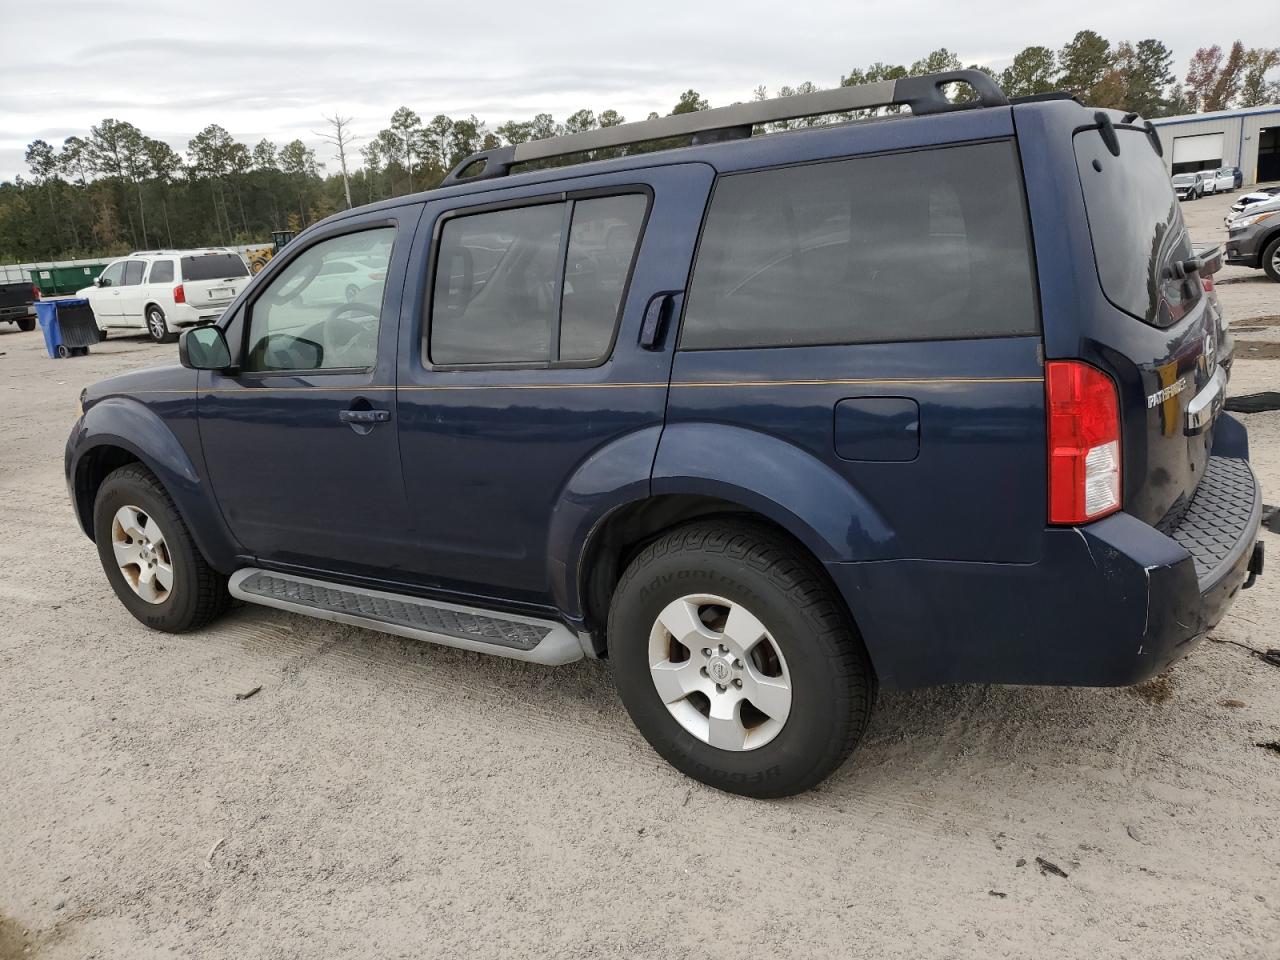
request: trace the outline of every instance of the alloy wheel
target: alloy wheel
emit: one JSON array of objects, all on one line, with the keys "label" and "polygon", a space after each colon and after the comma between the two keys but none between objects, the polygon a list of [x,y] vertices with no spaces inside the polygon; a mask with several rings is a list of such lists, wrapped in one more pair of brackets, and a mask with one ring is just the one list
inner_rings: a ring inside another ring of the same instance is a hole
[{"label": "alloy wheel", "polygon": [[155,519],[140,508],[126,504],[116,511],[111,524],[111,541],[116,562],[126,582],[135,593],[148,603],[159,604],[168,599],[174,583],[173,562],[164,535]]},{"label": "alloy wheel", "polygon": [[689,733],[713,747],[731,751],[749,751],[766,745],[782,731],[792,707],[792,682],[780,647],[760,620],[743,605],[715,595],[696,594],[675,599],[660,612],[651,630],[648,651],[651,677],[656,690],[672,717]]},{"label": "alloy wheel", "polygon": [[163,315],[154,309],[148,312],[147,316],[149,331],[153,339],[158,341],[163,339],[167,334],[167,328]]}]

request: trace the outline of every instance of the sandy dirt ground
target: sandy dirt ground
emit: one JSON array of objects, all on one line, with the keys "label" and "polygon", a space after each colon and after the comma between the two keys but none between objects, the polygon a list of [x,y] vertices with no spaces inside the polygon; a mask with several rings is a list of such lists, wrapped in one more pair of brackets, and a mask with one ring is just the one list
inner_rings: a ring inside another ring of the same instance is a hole
[{"label": "sandy dirt ground", "polygon": [[[670,770],[631,727],[601,663],[546,669],[421,644],[261,608],[239,608],[200,635],[175,637],[144,630],[111,595],[92,546],[74,524],[64,488],[61,453],[81,385],[106,375],[173,359],[174,349],[116,337],[80,361],[43,359],[38,336],[0,325],[0,836],[0,958],[297,957],[899,957],[1280,958],[1280,752],[1257,745],[1280,740],[1280,671],[1250,652],[1280,645],[1280,536],[1264,534],[1276,569],[1240,599],[1213,637],[1163,678],[1132,690],[963,687],[883,694],[866,742],[845,767],[819,789],[789,801],[757,802],[720,794]],[[1280,341],[1280,287],[1252,271],[1224,270],[1220,296],[1243,341]],[[1272,501],[1280,490],[1280,411],[1248,417],[1256,468]],[[1245,347],[1232,393],[1280,388],[1280,360],[1250,359]],[[1196,239],[1220,239],[1224,197],[1186,205]]]}]

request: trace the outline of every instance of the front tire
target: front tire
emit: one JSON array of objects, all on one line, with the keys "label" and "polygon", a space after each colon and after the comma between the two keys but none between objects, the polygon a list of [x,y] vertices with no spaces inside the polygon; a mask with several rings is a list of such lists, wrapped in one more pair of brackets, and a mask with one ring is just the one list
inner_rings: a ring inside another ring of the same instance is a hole
[{"label": "front tire", "polygon": [[1267,276],[1273,281],[1280,282],[1280,235],[1272,239],[1263,252],[1261,260],[1262,267]]},{"label": "front tire", "polygon": [[102,566],[118,598],[135,618],[152,629],[175,633],[198,629],[214,619],[225,610],[229,601],[225,578],[211,568],[197,548],[168,493],[154,475],[141,464],[133,463],[113,471],[99,487],[94,506],[94,536]]},{"label": "front tire", "polygon": [[845,761],[865,732],[876,693],[875,676],[860,638],[818,564],[780,535],[740,520],[696,522],[670,532],[645,548],[629,565],[616,590],[608,619],[609,656],[620,697],[639,730],[659,754],[684,774],[725,791],[761,798],[787,796],[810,789]]},{"label": "front tire", "polygon": [[155,305],[150,305],[146,311],[146,326],[149,337],[156,343],[165,343],[176,339],[167,326],[167,321],[161,308]]}]

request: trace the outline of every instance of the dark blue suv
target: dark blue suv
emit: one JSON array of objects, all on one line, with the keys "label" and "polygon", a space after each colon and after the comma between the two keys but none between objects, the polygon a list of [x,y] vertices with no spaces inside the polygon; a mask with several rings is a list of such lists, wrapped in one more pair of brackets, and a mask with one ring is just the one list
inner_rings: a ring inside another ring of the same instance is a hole
[{"label": "dark blue suv", "polygon": [[[216,324],[184,333],[178,365],[121,375],[87,389],[65,456],[74,508],[119,598],[143,624],[169,632],[199,628],[237,599],[543,665],[607,656],[625,707],[655,749],[686,774],[730,791],[772,797],[810,788],[840,764],[863,735],[877,690],[956,682],[1119,685],[1149,678],[1189,651],[1261,570],[1260,502],[1243,427],[1221,411],[1232,351],[1211,286],[1221,251],[1192,249],[1149,123],[1057,96],[1010,103],[985,75],[965,71],[727,107],[492,150],[465,160],[439,189],[342,213],[310,228],[259,274]],[[819,114],[841,122],[758,136],[763,125]],[[943,95],[954,81],[972,88],[964,103]],[[875,115],[885,104],[910,107],[911,117]]]}]

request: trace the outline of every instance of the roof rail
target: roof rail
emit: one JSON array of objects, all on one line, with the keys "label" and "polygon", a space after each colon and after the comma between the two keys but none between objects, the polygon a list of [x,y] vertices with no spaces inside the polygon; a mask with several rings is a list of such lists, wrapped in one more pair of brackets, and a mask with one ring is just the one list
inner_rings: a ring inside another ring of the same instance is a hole
[{"label": "roof rail", "polygon": [[[976,107],[1007,106],[1010,102],[991,76],[979,70],[968,69],[845,87],[670,116],[500,147],[472,154],[455,166],[442,181],[442,186],[506,176],[516,164],[692,134],[695,144],[747,138],[755,125],[892,105],[909,105],[913,114],[933,114]],[[953,102],[943,93],[943,86],[957,82],[968,84],[977,93],[977,101]],[[463,176],[479,164],[481,169]]]}]

